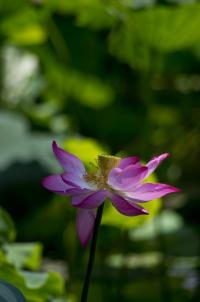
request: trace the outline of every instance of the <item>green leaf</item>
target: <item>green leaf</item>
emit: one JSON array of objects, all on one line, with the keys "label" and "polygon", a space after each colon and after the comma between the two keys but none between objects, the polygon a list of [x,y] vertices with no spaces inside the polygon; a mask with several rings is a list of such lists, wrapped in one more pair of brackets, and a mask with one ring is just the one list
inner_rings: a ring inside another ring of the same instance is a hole
[{"label": "green leaf", "polygon": [[5,169],[9,165],[16,161],[27,162],[27,161],[36,160],[42,164],[53,170],[55,167],[55,170],[58,166],[52,155],[50,147],[51,143],[53,139],[53,135],[49,135],[47,134],[30,132],[28,128],[28,122],[22,115],[14,113],[10,113],[6,111],[1,111],[0,116],[1,142],[2,144],[1,148],[0,167],[1,169]]},{"label": "green leaf", "polygon": [[[0,279],[4,280],[11,283],[19,289],[23,293],[26,298],[28,302],[47,302],[51,298],[58,298],[65,297],[64,280],[60,274],[56,272],[50,272],[38,273],[27,271],[22,271],[21,268],[27,268],[33,270],[40,268],[42,248],[41,244],[37,243],[5,243],[0,251]],[[13,224],[11,219],[7,213],[0,208],[0,232],[2,241],[6,242],[15,238],[15,232]]]},{"label": "green leaf", "polygon": [[[53,0],[49,0],[46,4],[46,6],[52,9],[63,13],[74,14],[76,17],[77,24],[80,26],[86,26],[90,27],[94,29],[105,29],[109,28],[116,22],[116,18],[115,15],[110,13],[109,9],[109,5],[108,5],[100,0],[77,0],[71,1],[59,0],[55,1]],[[112,10],[112,7],[110,7],[110,10]]]},{"label": "green leaf", "polygon": [[13,244],[8,244],[4,246],[4,249],[6,253],[7,259],[17,268],[27,268],[32,270],[36,270],[40,268],[42,251],[42,247],[40,243],[11,243]]},{"label": "green leaf", "polygon": [[6,36],[9,41],[9,42],[18,44],[23,45],[31,45],[44,43],[47,37],[44,27],[41,24],[41,17],[39,13],[33,9],[28,8],[24,8],[24,9],[19,10],[13,14],[12,14],[3,20],[0,24],[0,31]]},{"label": "green leaf", "polygon": [[159,64],[159,55],[162,54],[176,51],[191,47],[200,41],[200,34],[199,30],[200,24],[200,4],[197,3],[189,5],[184,5],[175,7],[169,6],[159,6],[139,11],[129,11],[125,16],[120,28],[112,32],[110,36],[110,51],[119,58],[128,63],[135,68],[142,69],[156,68],[157,64]]},{"label": "green leaf", "polygon": [[95,164],[97,160],[99,154],[105,154],[107,153],[103,147],[95,140],[90,138],[79,138],[73,137],[75,138],[70,138],[66,140],[64,144],[64,148],[68,151],[74,154],[78,157],[86,164],[92,163]]},{"label": "green leaf", "polygon": [[[37,97],[43,85],[43,82],[39,72],[39,64],[37,56],[27,51],[22,50],[22,48],[18,48],[14,46],[8,45],[3,47],[2,51],[3,63],[4,76],[3,83],[3,89],[2,94],[5,102],[9,107],[11,104],[16,106],[20,103],[24,107],[32,105],[35,97]],[[17,78],[14,72],[14,70],[19,70]]]},{"label": "green leaf", "polygon": [[44,30],[41,26],[34,24],[30,25],[28,25],[28,26],[22,29],[16,30],[9,36],[10,41],[16,44],[23,45],[30,45],[44,43],[46,39],[46,34]]},{"label": "green leaf", "polygon": [[16,231],[13,222],[11,218],[7,212],[1,208],[0,209],[0,244],[7,242],[13,242],[16,236]]},{"label": "green leaf", "polygon": [[118,268],[122,267],[132,268],[139,268],[146,267],[152,268],[159,264],[162,258],[162,254],[160,252],[156,252],[152,251],[154,252],[143,253],[145,254],[142,253],[138,255],[136,254],[128,254],[130,255],[124,254],[115,254],[108,257],[107,262],[109,266]]},{"label": "green leaf", "polygon": [[78,102],[86,106],[91,108],[98,109],[105,107],[109,105],[113,102],[114,97],[114,93],[111,87],[97,77],[85,74],[71,70],[71,71],[66,73],[65,77],[68,78],[67,84],[64,80],[64,87],[69,95],[73,96]]},{"label": "green leaf", "polygon": [[175,212],[171,210],[164,210],[164,211],[150,221],[149,221],[139,228],[131,230],[130,236],[135,240],[150,240],[155,239],[158,235],[159,234],[165,235],[173,233],[178,231],[183,228],[184,223],[180,215]]},{"label": "green leaf", "polygon": [[41,290],[39,291],[43,292],[47,292],[50,294],[54,295],[61,294],[63,291],[64,285],[64,281],[59,273],[55,272],[48,272],[36,273],[24,271],[20,271],[23,276],[25,280],[25,282],[28,288]]},{"label": "green leaf", "polygon": [[18,288],[24,295],[27,301],[34,302],[47,302],[50,297],[54,297],[57,298],[61,297],[64,293],[64,281],[62,277],[56,272],[42,273],[27,272],[21,271],[17,271],[14,267],[5,265],[0,265],[0,278],[12,284]]},{"label": "green leaf", "polygon": [[0,267],[2,265],[6,265],[10,266],[10,263],[6,257],[6,256],[3,250],[0,249]]}]

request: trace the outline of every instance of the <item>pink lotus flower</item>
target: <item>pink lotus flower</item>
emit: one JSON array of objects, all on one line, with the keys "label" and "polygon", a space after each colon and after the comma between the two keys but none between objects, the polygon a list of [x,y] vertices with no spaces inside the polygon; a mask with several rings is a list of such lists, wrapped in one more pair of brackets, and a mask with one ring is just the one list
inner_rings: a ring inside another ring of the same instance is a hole
[{"label": "pink lotus flower", "polygon": [[134,156],[121,159],[113,156],[100,155],[98,159],[98,169],[93,173],[88,173],[80,159],[70,153],[65,151],[57,146],[56,142],[53,142],[52,146],[54,154],[64,170],[64,173],[60,174],[51,175],[43,179],[42,183],[45,188],[53,192],[58,194],[71,196],[71,205],[78,208],[77,223],[77,230],[80,240],[84,247],[90,239],[92,235],[96,214],[96,208],[102,204],[106,198],[110,199],[114,207],[122,214],[128,216],[133,216],[149,214],[140,204],[180,190],[176,188],[165,184],[144,182],[142,181],[151,174],[163,160],[170,155],[167,153],[155,157],[145,165],[140,164],[138,157]]}]

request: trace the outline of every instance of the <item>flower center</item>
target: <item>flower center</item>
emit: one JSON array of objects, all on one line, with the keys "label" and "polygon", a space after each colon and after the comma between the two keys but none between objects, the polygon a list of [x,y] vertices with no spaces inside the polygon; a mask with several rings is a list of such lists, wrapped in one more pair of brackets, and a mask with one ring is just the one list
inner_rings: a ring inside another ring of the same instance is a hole
[{"label": "flower center", "polygon": [[113,156],[103,155],[99,155],[98,158],[98,162],[99,170],[93,173],[87,173],[85,176],[85,180],[98,186],[98,188],[102,189],[105,188],[109,188],[109,186],[107,184],[108,175],[113,168],[117,167],[121,158]]},{"label": "flower center", "polygon": [[117,167],[121,158],[113,156],[107,155],[99,155],[98,158],[98,163],[100,170],[101,174],[103,177],[106,182],[108,177],[108,176],[110,172],[113,168]]}]

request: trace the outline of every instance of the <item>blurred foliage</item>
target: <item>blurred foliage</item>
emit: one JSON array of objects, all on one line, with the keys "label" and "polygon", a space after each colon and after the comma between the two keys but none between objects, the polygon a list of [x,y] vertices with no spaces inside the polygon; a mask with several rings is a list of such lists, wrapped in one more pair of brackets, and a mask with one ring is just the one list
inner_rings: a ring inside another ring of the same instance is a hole
[{"label": "blurred foliage", "polygon": [[0,218],[1,216],[0,225],[0,243],[13,241],[15,239],[16,233],[14,225],[10,217],[4,210],[0,208]]},{"label": "blurred foliage", "polygon": [[[68,300],[76,302],[80,291],[87,258],[76,237],[75,224],[75,212],[65,197],[52,195],[41,187],[41,179],[47,174],[61,172],[60,168],[52,153],[50,142],[54,139],[66,149],[80,157],[89,169],[95,167],[98,153],[109,153],[121,156],[138,155],[146,162],[154,155],[170,151],[172,158],[161,165],[152,180],[172,184],[183,189],[182,193],[162,200],[155,200],[145,205],[152,217],[142,217],[128,218],[118,214],[108,202],[99,236],[99,246],[91,291],[91,301],[132,301],[145,302],[198,301],[200,296],[199,279],[199,178],[200,112],[199,100],[200,86],[200,3],[196,0],[53,0],[0,0],[0,178],[1,206],[7,210],[15,221],[17,234],[11,218],[4,210],[0,209],[0,277],[18,286],[31,301],[45,301],[62,302],[64,280],[56,272],[46,273],[49,267],[62,273],[67,281]],[[42,245],[44,249],[45,258],[42,262]]]},{"label": "blurred foliage", "polygon": [[13,243],[15,244],[5,245],[4,249],[5,249],[7,255],[7,259],[12,263],[18,268],[22,267],[26,267],[32,270],[36,270],[40,268],[40,264],[42,248],[40,244],[36,244],[26,243],[25,244]]},{"label": "blurred foliage", "polygon": [[200,38],[199,29],[198,31],[200,21],[199,16],[200,4],[195,4],[193,5],[178,6],[175,8],[167,7],[156,7],[151,9],[138,12],[129,12],[126,17],[119,31],[117,31],[111,36],[110,43],[112,53],[116,55],[120,58],[139,70],[155,70],[158,72],[162,72],[162,64],[160,67],[159,57],[163,54],[168,53],[181,50],[181,49],[192,48],[199,42]]},{"label": "blurred foliage", "polygon": [[[41,244],[37,243],[16,243],[10,242],[9,244],[5,242],[14,240],[15,239],[10,237],[10,224],[12,221],[8,214],[0,208],[0,226],[4,226],[4,230],[6,231],[7,235],[1,243],[0,250],[0,278],[9,282],[14,285],[22,291],[28,302],[43,302],[51,300],[52,301],[56,301],[55,299],[59,297],[63,296],[63,302],[67,300],[64,300],[64,282],[62,278],[58,273],[54,272],[36,272],[26,271],[23,269],[35,270],[39,270],[42,254],[41,255],[42,249]],[[5,224],[5,217],[7,217],[7,224]],[[13,224],[11,228],[14,228]]]},{"label": "blurred foliage", "polygon": [[85,165],[89,165],[90,163],[97,164],[98,155],[101,154],[107,154],[107,153],[103,147],[96,141],[94,139],[86,138],[77,138],[73,137],[66,140],[66,142],[64,144],[64,149],[65,149],[79,157],[84,163]]}]

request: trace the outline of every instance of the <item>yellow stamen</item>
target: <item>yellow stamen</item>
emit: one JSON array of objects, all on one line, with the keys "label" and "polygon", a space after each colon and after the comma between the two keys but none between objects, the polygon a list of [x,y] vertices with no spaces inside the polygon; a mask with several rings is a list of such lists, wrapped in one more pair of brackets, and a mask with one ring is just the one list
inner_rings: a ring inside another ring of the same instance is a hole
[{"label": "yellow stamen", "polygon": [[100,170],[101,174],[103,177],[105,181],[106,181],[109,174],[111,170],[115,167],[117,167],[121,158],[113,156],[107,155],[99,155],[98,158],[98,163]]}]

